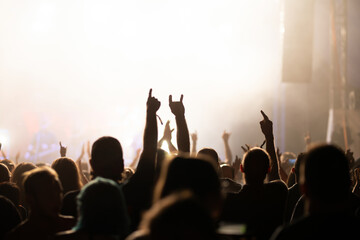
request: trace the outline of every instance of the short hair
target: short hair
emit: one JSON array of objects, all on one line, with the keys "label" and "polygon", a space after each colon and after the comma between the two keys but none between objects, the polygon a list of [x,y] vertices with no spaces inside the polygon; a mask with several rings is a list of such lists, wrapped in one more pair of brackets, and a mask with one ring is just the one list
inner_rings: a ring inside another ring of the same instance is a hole
[{"label": "short hair", "polygon": [[230,166],[232,165],[226,164],[221,164],[220,167],[221,169],[222,177],[228,177],[224,175],[224,172],[228,172],[226,173],[230,172],[231,173],[231,177],[228,178],[233,179],[234,179],[235,175],[235,171],[234,167]]},{"label": "short hair", "polygon": [[317,199],[323,202],[330,203],[341,202],[347,199],[350,192],[350,187],[351,183],[349,169],[349,163],[343,150],[334,145],[328,144],[324,144],[313,147],[306,155],[304,161],[301,166],[300,175],[301,173],[301,182],[306,184],[308,191],[308,197],[311,199]]},{"label": "short hair", "polygon": [[30,195],[32,196],[36,195],[41,188],[44,183],[52,183],[57,182],[59,185],[62,190],[62,188],[61,183],[55,170],[52,169],[48,167],[39,167],[37,168],[32,170],[25,173],[24,179],[23,181],[24,191],[26,195]]},{"label": "short hair", "polygon": [[83,187],[77,197],[77,204],[79,215],[78,223],[75,227],[76,230],[82,230],[88,233],[99,234],[106,234],[117,235],[121,237],[121,239],[128,234],[129,222],[124,197],[120,186],[112,180],[99,177],[96,178]]},{"label": "short hair", "polygon": [[79,171],[78,167],[72,159],[66,157],[62,157],[57,159],[52,163],[51,168],[53,168],[57,173],[63,188],[64,194],[70,191],[78,190],[81,188],[81,184],[80,180]]},{"label": "short hair", "polygon": [[198,152],[197,157],[198,157],[202,158],[201,157],[205,156],[209,158],[209,160],[213,161],[216,166],[219,167],[219,158],[217,152],[212,148],[203,148]]},{"label": "short hair", "polygon": [[123,153],[121,145],[119,141],[115,138],[108,136],[104,136],[95,141],[92,146],[91,155],[91,163],[94,175],[112,179],[115,180],[121,180],[124,167]]},{"label": "short hair", "polygon": [[264,150],[263,149],[258,147],[254,147],[245,153],[243,159],[242,163],[245,175],[245,180],[248,182],[255,182],[264,181],[266,174],[267,173],[270,166],[270,157],[268,153]]}]

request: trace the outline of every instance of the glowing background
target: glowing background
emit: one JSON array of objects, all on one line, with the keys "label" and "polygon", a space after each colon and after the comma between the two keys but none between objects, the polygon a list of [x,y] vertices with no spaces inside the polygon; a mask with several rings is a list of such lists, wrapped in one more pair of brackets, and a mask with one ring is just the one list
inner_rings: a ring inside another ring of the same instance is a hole
[{"label": "glowing background", "polygon": [[[69,148],[69,156],[76,158],[81,143],[87,140],[93,140],[105,134],[117,137],[123,145],[126,159],[131,159],[137,146],[141,146],[141,138],[144,126],[145,104],[149,88],[153,88],[153,93],[163,104],[158,114],[164,122],[169,118],[174,128],[175,122],[168,106],[168,95],[173,94],[176,101],[183,93],[189,130],[198,132],[198,147],[213,147],[224,157],[221,135],[225,129],[233,133],[230,142],[234,154],[242,153],[239,146],[246,143],[257,144],[263,142],[258,123],[261,119],[260,108],[271,114],[275,86],[280,82],[281,50],[280,17],[281,1],[277,0],[168,1],[156,0],[121,1],[67,0],[48,1],[42,0],[0,0],[0,129],[7,130],[8,142],[7,151],[14,155],[19,149],[23,153],[42,122],[47,122],[51,132]],[[164,129],[159,123],[159,137]],[[174,143],[177,135],[173,134]]]}]

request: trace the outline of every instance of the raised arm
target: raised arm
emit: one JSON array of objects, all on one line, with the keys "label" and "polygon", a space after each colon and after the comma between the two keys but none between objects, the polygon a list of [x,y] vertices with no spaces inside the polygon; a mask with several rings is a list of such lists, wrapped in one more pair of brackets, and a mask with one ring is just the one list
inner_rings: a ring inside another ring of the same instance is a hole
[{"label": "raised arm", "polygon": [[191,134],[192,145],[191,150],[191,155],[196,156],[197,150],[197,140],[198,138],[196,130],[195,132]]},{"label": "raised arm", "polygon": [[168,120],[165,125],[163,136],[159,141],[158,144],[158,148],[160,148],[163,142],[166,141],[168,145],[169,149],[171,153],[176,153],[177,151],[176,147],[172,144],[172,132],[175,130],[170,128],[170,121]]},{"label": "raised arm", "polygon": [[171,111],[175,116],[177,127],[177,140],[178,148],[179,152],[188,153],[190,153],[190,144],[189,133],[185,117],[185,109],[183,103],[183,96],[182,94],[179,102],[173,102],[172,99],[172,95],[170,95],[169,98],[169,104]]},{"label": "raised arm", "polygon": [[270,166],[271,168],[269,174],[269,181],[278,180],[280,180],[280,173],[278,159],[276,154],[274,141],[273,128],[273,123],[263,111],[261,111],[262,117],[263,115],[263,119],[260,123],[261,129],[263,134],[264,134],[266,141],[266,150],[270,156]]},{"label": "raised arm", "polygon": [[140,176],[147,173],[152,173],[149,175],[153,175],[155,168],[157,145],[158,131],[157,124],[156,113],[160,107],[161,103],[156,98],[152,96],[152,89],[150,89],[147,102],[146,122],[144,131],[143,142],[143,150],[140,156],[139,162],[134,176]]},{"label": "raised arm", "polygon": [[60,148],[60,156],[62,157],[66,157],[67,149],[67,147],[62,145],[61,141],[59,142]]},{"label": "raised arm", "polygon": [[228,141],[229,141],[230,133],[229,133],[225,131],[224,132],[222,135],[222,138],[224,143],[225,151],[225,161],[226,163],[231,165],[232,163],[233,158],[232,154]]}]

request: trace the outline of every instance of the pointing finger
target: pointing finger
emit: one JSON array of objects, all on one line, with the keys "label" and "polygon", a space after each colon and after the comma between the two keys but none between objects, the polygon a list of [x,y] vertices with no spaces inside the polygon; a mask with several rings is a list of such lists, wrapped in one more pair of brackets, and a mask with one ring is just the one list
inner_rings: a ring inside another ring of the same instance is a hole
[{"label": "pointing finger", "polygon": [[180,100],[180,102],[183,102],[183,95],[182,93]]},{"label": "pointing finger", "polygon": [[261,113],[264,119],[265,120],[269,120],[268,116],[261,110]]},{"label": "pointing finger", "polygon": [[151,98],[152,96],[152,88],[150,88],[149,92],[149,96],[147,97]]},{"label": "pointing finger", "polygon": [[172,103],[172,95],[169,95],[169,103]]}]

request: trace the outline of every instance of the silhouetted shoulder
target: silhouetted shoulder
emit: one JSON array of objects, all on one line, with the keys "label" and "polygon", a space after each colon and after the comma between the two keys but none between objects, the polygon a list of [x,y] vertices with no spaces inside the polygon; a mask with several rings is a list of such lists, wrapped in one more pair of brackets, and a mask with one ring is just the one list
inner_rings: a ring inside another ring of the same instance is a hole
[{"label": "silhouetted shoulder", "polygon": [[358,228],[360,225],[360,219],[350,215],[340,214],[326,214],[322,215],[315,215],[306,217],[294,222],[286,227],[281,227],[276,230],[272,236],[271,240],[284,240],[289,239],[293,240],[314,239],[349,239],[351,240],[360,239],[360,234]]}]

